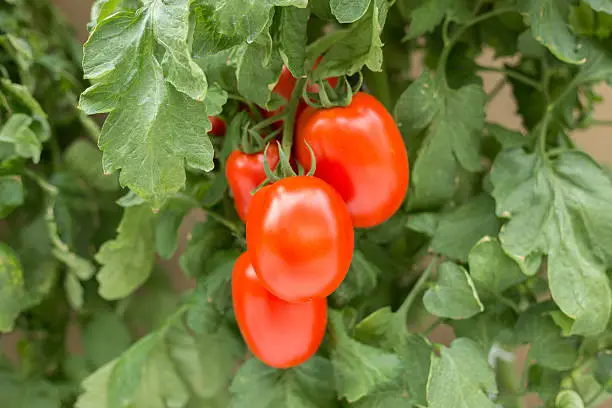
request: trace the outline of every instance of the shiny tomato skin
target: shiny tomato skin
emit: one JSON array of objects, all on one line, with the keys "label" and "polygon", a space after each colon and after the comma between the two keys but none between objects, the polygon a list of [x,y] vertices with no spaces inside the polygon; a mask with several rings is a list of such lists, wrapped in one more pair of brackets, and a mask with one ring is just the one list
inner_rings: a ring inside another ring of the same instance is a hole
[{"label": "shiny tomato skin", "polygon": [[262,361],[270,366],[278,368],[287,368],[299,365],[315,354],[323,339],[325,332],[327,317],[327,303],[325,298],[318,298],[305,303],[289,303],[275,296],[264,287],[255,273],[249,258],[249,254],[245,252],[239,257],[234,266],[232,278],[232,296],[235,315],[240,330],[250,350]]},{"label": "shiny tomato skin", "polygon": [[255,271],[267,289],[280,298],[290,302],[302,302],[314,298],[328,296],[338,287],[346,275],[351,262],[354,244],[354,232],[349,214],[345,204],[339,194],[330,186],[318,178],[306,176],[284,178],[258,191],[254,196],[250,206],[246,229],[247,245]]},{"label": "shiny tomato skin", "polygon": [[338,191],[347,204],[355,227],[366,228],[378,225],[390,218],[400,207],[406,195],[409,181],[409,169],[407,153],[402,137],[392,117],[380,102],[370,95],[360,92],[354,96],[349,106],[317,110],[310,107],[300,117],[296,127],[295,152],[298,162],[304,166],[307,171],[310,167],[310,153],[306,145],[307,141],[314,152],[316,160],[316,169],[315,176],[324,180]]},{"label": "shiny tomato skin", "polygon": [[[235,207],[242,221],[246,223],[249,205],[252,198],[252,191],[260,185],[266,178],[264,167],[264,156],[263,152],[252,154],[247,154],[240,151],[236,150],[231,153],[226,162],[225,171],[229,186],[233,196]],[[268,163],[271,170],[275,169],[279,161],[279,153],[277,143],[270,143],[267,154]]]},{"label": "shiny tomato skin", "polygon": [[222,118],[215,116],[210,116],[208,117],[212,125],[212,126],[211,130],[207,133],[217,136],[221,136],[225,135],[226,130],[226,126],[225,122]]}]

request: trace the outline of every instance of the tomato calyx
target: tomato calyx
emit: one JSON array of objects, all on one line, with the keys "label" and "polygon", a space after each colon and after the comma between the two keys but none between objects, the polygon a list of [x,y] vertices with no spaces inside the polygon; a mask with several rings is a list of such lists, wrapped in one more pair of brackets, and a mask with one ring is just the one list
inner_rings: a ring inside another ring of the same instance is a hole
[{"label": "tomato calyx", "polygon": [[[315,82],[316,86],[304,87],[302,97],[308,105],[316,109],[327,109],[337,107],[345,107],[350,105],[354,94],[358,93],[363,83],[363,76],[360,71],[354,76],[356,79],[356,83],[352,84],[353,77],[344,76],[337,78],[337,81],[330,81],[327,79],[320,80]],[[313,88],[318,92],[312,92]]]},{"label": "tomato calyx", "polygon": [[[264,160],[263,162],[264,168],[267,178],[258,189],[270,183],[272,183],[288,177],[305,176],[314,176],[316,169],[316,160],[315,153],[306,142],[306,146],[310,153],[310,160],[311,165],[307,172],[299,162],[292,164],[290,158],[283,150],[279,142],[275,141],[278,146],[280,159],[275,171],[272,171],[267,160],[267,152],[270,144],[267,145],[264,150]],[[293,168],[294,166],[298,169],[297,170]]]}]

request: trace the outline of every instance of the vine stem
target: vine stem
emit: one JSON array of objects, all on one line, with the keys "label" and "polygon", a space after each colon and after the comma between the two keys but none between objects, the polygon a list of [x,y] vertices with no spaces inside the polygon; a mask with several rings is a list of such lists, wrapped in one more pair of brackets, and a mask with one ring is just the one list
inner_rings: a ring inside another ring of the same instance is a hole
[{"label": "vine stem", "polygon": [[410,309],[416,300],[419,293],[424,289],[427,282],[431,276],[437,264],[437,258],[434,258],[429,264],[423,273],[419,278],[413,287],[411,291],[407,297],[404,302],[397,311],[397,315],[405,319]]},{"label": "vine stem", "polygon": [[482,71],[493,72],[501,73],[520,82],[524,84],[532,87],[539,91],[543,91],[542,84],[534,80],[523,74],[514,71],[501,68],[477,65],[478,70]]},{"label": "vine stem", "polygon": [[449,40],[448,44],[444,48],[440,56],[437,67],[437,71],[443,73],[442,77],[445,84],[446,84],[446,80],[445,69],[449,55],[452,49],[466,31],[471,27],[490,18],[509,12],[515,11],[515,9],[513,8],[506,7],[493,10],[475,17],[457,30],[457,31]]},{"label": "vine stem", "polygon": [[487,96],[486,101],[488,103],[492,101],[499,93],[504,87],[506,83],[506,82],[505,78],[501,78],[496,84],[492,90]]},{"label": "vine stem", "polygon": [[548,128],[550,124],[554,110],[573,89],[578,86],[578,81],[577,77],[574,77],[561,93],[557,96],[555,100],[547,106],[546,112],[540,123],[540,130],[538,135],[539,141],[538,147],[540,156],[546,163],[550,164],[551,160],[547,153],[547,144]]},{"label": "vine stem", "polygon": [[283,128],[282,144],[281,146],[283,151],[287,157],[291,157],[291,151],[293,143],[295,122],[297,109],[307,80],[306,78],[298,78],[297,80],[289,101],[285,108],[285,116]]},{"label": "vine stem", "polygon": [[601,120],[593,119],[588,122],[589,125],[596,126],[612,126],[612,120]]}]

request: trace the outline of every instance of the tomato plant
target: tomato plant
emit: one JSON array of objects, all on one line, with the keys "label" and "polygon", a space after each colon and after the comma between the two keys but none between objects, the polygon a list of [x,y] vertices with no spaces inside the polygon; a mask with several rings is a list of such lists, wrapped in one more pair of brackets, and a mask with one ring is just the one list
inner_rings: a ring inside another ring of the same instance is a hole
[{"label": "tomato plant", "polygon": [[349,213],[339,194],[329,185],[315,177],[300,176],[287,178],[265,187],[256,193],[249,208],[246,239],[253,267],[263,284],[275,295],[287,301],[297,302],[330,295],[340,284],[348,271],[353,253],[354,235]]},{"label": "tomato plant", "polygon": [[233,305],[237,321],[244,338],[249,347],[257,357],[270,366],[281,368],[286,368],[299,365],[312,357],[317,350],[324,336],[327,319],[327,304],[325,298],[320,298],[304,303],[289,303],[273,295],[262,285],[251,264],[248,254],[244,253],[237,259],[232,276],[232,291]]},{"label": "tomato plant", "polygon": [[612,121],[606,100],[612,80],[612,7],[609,0],[92,0],[87,43],[78,43],[62,13],[48,0],[0,0],[0,408],[49,408],[219,408],[388,408],[405,407],[460,408],[603,407],[612,396],[612,289],[612,172],[605,164],[606,148],[593,149],[597,160],[582,150],[575,135],[586,134],[605,145],[593,129],[605,134]]}]

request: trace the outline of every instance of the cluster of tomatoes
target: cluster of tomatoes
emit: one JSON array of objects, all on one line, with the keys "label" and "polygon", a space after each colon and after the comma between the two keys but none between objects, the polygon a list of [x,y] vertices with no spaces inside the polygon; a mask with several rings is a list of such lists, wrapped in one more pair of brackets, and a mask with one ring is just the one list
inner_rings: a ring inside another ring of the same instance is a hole
[{"label": "cluster of tomatoes", "polygon": [[[284,368],[301,364],[314,354],[323,340],[327,319],[327,297],[340,285],[349,270],[354,248],[354,228],[366,228],[378,225],[392,216],[404,200],[408,185],[408,158],[402,138],[392,117],[380,102],[371,95],[360,92],[353,96],[350,106],[325,109],[299,108],[292,156],[303,168],[310,169],[312,155],[316,160],[315,176],[296,176],[283,178],[252,193],[267,178],[264,169],[264,153],[248,154],[236,150],[228,157],[225,167],[228,180],[238,214],[246,224],[247,251],[238,258],[233,271],[232,290],[234,310],[239,327],[249,348],[260,360],[273,367]],[[288,100],[296,80],[285,69],[275,91]],[[266,152],[266,161],[272,170],[281,162],[277,143],[271,143]]]}]

